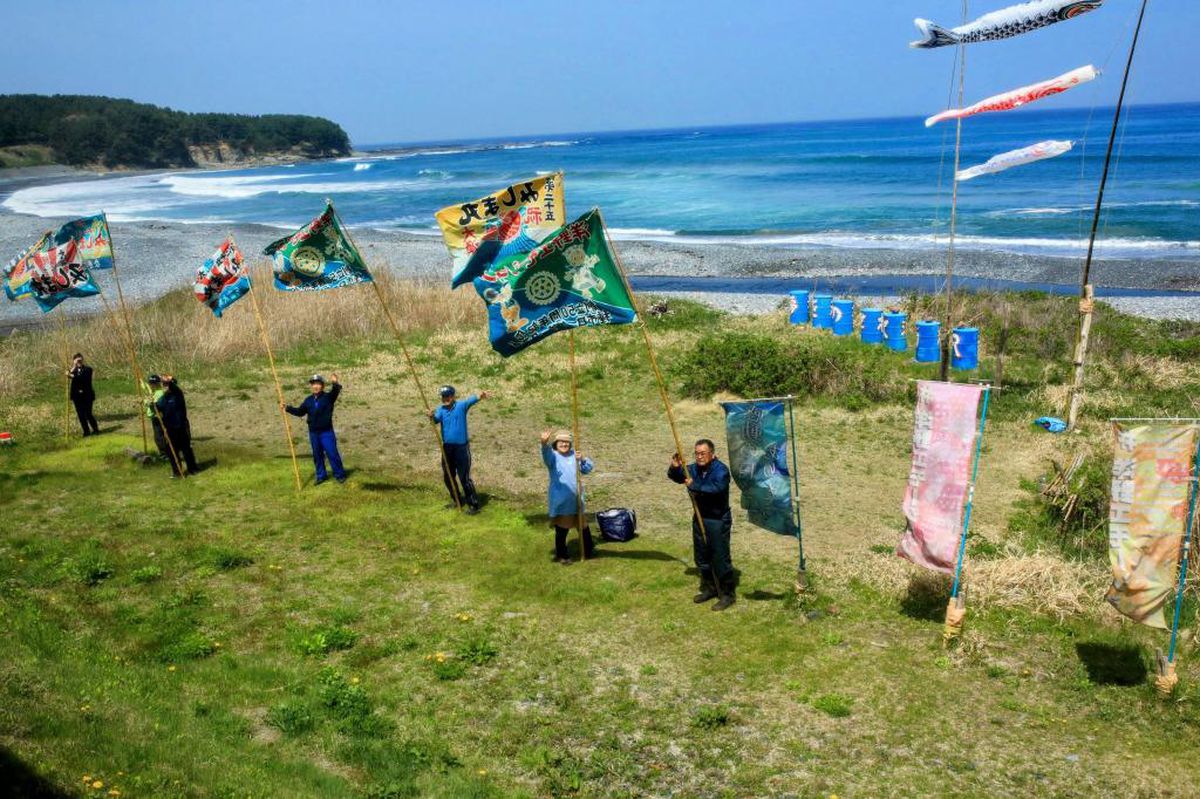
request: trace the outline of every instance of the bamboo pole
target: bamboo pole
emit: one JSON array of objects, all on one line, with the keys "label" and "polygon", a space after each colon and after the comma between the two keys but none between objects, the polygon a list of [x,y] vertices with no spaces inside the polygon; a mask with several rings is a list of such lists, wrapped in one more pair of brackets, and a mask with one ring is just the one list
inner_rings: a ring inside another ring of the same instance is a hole
[{"label": "bamboo pole", "polygon": [[[682,464],[685,477],[687,476],[687,465],[673,410],[666,387],[648,331],[645,321],[645,315],[636,295],[633,291],[619,254],[613,244],[601,212],[597,209],[608,246],[616,261],[616,265],[624,286],[637,314],[638,323],[646,348],[648,356],[676,447],[676,455]],[[690,490],[687,491],[705,550],[709,549],[707,532],[695,498]],[[719,590],[714,564],[710,563],[714,586]]]},{"label": "bamboo pole", "polygon": [[[986,384],[983,388],[983,402],[976,442],[970,481],[968,485],[967,496],[961,534],[958,548],[956,570],[951,592],[950,605],[947,609],[946,627],[943,640],[948,643],[960,633],[962,616],[965,612],[964,596],[960,595],[961,579],[964,563],[966,546],[973,506],[973,500],[991,390]],[[957,616],[957,623],[952,626],[951,619]]]},{"label": "bamboo pole", "polygon": [[802,594],[807,588],[806,561],[803,548],[803,535],[799,499],[798,460],[795,435],[795,428],[792,397],[788,396],[785,400],[788,411],[788,430],[792,456],[791,472],[792,476],[792,504],[793,516],[798,544],[798,568],[795,589],[797,594]]},{"label": "bamboo pole", "polygon": [[[433,410],[426,395],[413,359],[377,281],[372,277],[370,281],[396,339],[400,346],[410,374],[423,404],[427,416],[432,417]],[[443,469],[451,488],[451,492],[457,509],[461,510],[462,505],[455,474],[451,471],[445,450],[440,427],[435,424],[432,426]],[[326,198],[326,202],[332,211],[335,220],[361,263],[366,264],[361,252],[347,227],[343,225],[330,198]]]},{"label": "bamboo pole", "polygon": [[[952,180],[952,194],[950,214],[945,293],[946,301],[941,345],[942,355],[940,366],[940,380],[949,381],[949,371],[952,328],[953,277],[958,189],[958,174],[960,163],[963,118],[959,117],[956,122],[954,161]],[[963,108],[965,76],[966,45],[959,43],[960,58],[958,96],[958,107]],[[966,2],[963,2],[963,21],[966,22],[967,10]]]},{"label": "bamboo pole", "polygon": [[[119,302],[125,324],[128,348],[135,387],[135,395],[138,399],[139,416],[141,421],[143,444],[143,451],[149,453],[147,434],[145,413],[141,413],[142,407],[140,399],[141,395],[141,387],[144,383],[140,366],[137,359],[131,317],[123,297],[123,292],[119,276],[115,244],[113,240],[111,229],[105,212],[100,214],[104,220],[105,230],[108,231],[114,281],[117,288]],[[158,416],[157,407],[153,412]]]},{"label": "bamboo pole", "polygon": [[71,375],[71,361],[68,353],[69,349],[67,343],[64,311],[60,307],[58,315],[60,347],[64,360],[67,365],[65,376],[64,396],[65,400],[64,407],[64,425],[63,430],[64,440],[69,440],[70,411],[71,401],[70,395]]},{"label": "bamboo pole", "polygon": [[580,428],[577,373],[575,351],[575,332],[573,328],[569,332],[569,361],[571,380],[572,431],[572,451],[574,455],[574,461],[576,482],[577,514],[577,520],[580,544],[580,561],[586,560],[585,541],[583,532],[584,526],[584,515],[581,462],[579,458]]},{"label": "bamboo pole", "polygon": [[[248,292],[264,348],[268,357],[269,366],[275,386],[285,433],[293,467],[295,486],[298,493],[302,490],[302,485],[294,442],[287,413],[284,407],[286,405],[267,330],[254,289],[252,281]],[[233,243],[232,233],[229,240]]]},{"label": "bamboo pole", "polygon": [[1130,72],[1148,0],[1142,0],[1134,33],[1129,50],[1109,138],[1100,182],[1095,205],[1087,252],[1082,270],[1079,311],[1081,317],[1074,354],[1074,376],[1069,396],[1068,413],[1068,431],[1075,428],[1081,403],[1085,364],[1094,305],[1094,293],[1090,281],[1090,271],[1105,189],[1110,168],[1113,149],[1121,115]]}]

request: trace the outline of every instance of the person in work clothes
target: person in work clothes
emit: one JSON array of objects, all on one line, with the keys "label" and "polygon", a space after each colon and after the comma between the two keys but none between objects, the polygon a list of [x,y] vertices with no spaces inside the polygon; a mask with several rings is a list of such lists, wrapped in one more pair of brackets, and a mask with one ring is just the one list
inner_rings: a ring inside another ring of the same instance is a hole
[{"label": "person in work clothes", "polygon": [[329,465],[337,482],[345,483],[346,475],[338,449],[332,421],[334,406],[341,392],[338,375],[333,373],[331,390],[325,391],[325,379],[318,373],[309,379],[310,395],[297,407],[282,405],[285,411],[293,415],[307,418],[310,443],[315,466],[315,484],[322,484],[327,478],[325,460],[328,456]]},{"label": "person in work clothes", "polygon": [[93,369],[85,364],[82,354],[76,353],[72,358],[72,367],[68,374],[70,380],[69,395],[75,409],[84,436],[99,434],[98,424],[92,412],[95,396],[92,384]]},{"label": "person in work clothes", "polygon": [[467,413],[475,403],[490,396],[489,392],[483,391],[477,396],[472,394],[460,402],[456,397],[456,388],[446,384],[438,390],[442,405],[429,413],[432,423],[440,424],[443,449],[442,471],[445,484],[455,503],[465,505],[467,514],[478,513],[480,504],[474,484],[470,477],[471,457],[467,424]]},{"label": "person in work clothes", "polygon": [[174,457],[170,458],[173,473],[172,477],[182,476],[182,467],[186,464],[187,474],[196,474],[199,470],[191,445],[190,426],[184,394],[173,377],[165,374],[162,378],[162,394],[155,402],[164,432]]},{"label": "person in work clothes", "polygon": [[163,460],[172,461],[166,437],[157,408],[157,401],[163,397],[165,392],[162,378],[156,374],[151,374],[146,379],[146,383],[148,398],[145,403],[145,410],[146,416],[151,426],[155,443],[160,456]]},{"label": "person in work clothes", "polygon": [[548,496],[548,513],[555,532],[555,561],[567,565],[573,562],[569,557],[566,542],[569,529],[579,527],[579,519],[583,517],[582,537],[584,553],[587,558],[594,554],[594,544],[582,499],[577,494],[576,462],[582,475],[590,474],[594,467],[593,461],[573,451],[571,434],[563,429],[552,435],[547,429],[541,435],[541,454],[549,473]]},{"label": "person in work clothes", "polygon": [[[695,462],[685,468],[677,453],[673,456],[666,476],[674,482],[686,485],[694,504],[692,523],[695,566],[700,574],[700,588],[693,602],[700,603],[719,597],[712,610],[723,611],[736,602],[734,570],[731,559],[730,542],[732,519],[729,501],[730,471],[716,456],[713,441],[701,438],[694,446]],[[703,530],[696,518],[696,508],[703,523]]]}]

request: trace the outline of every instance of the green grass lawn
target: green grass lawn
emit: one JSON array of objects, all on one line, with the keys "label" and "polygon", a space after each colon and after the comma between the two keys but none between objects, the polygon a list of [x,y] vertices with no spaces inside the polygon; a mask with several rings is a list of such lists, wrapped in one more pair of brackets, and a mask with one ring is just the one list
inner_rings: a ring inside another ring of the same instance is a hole
[{"label": "green grass lawn", "polygon": [[[102,437],[63,440],[61,383],[47,368],[24,398],[0,406],[0,427],[13,430],[18,443],[0,450],[0,774],[17,796],[40,781],[47,795],[244,797],[697,796],[1190,796],[1200,782],[1200,670],[1191,636],[1180,649],[1182,686],[1170,701],[1155,697],[1146,670],[1165,635],[1119,621],[1101,607],[1105,562],[1056,548],[1052,533],[1011,526],[1034,500],[1025,485],[1078,448],[1104,455],[1106,403],[1154,407],[1196,390],[1187,357],[1156,353],[1187,373],[1117,398],[1104,393],[1080,436],[1056,439],[1027,424],[1062,382],[1037,371],[1037,354],[1014,352],[1012,392],[998,392],[980,472],[966,637],[948,652],[940,639],[947,587],[894,558],[911,433],[911,400],[903,386],[915,367],[868,363],[901,387],[884,401],[858,390],[848,410],[834,388],[805,397],[796,408],[811,592],[794,596],[795,541],[756,530],[735,509],[734,562],[742,574],[739,603],[723,614],[693,604],[687,497],[664,477],[672,442],[634,330],[593,330],[580,334],[584,449],[598,464],[588,485],[593,509],[622,504],[638,508],[642,534],[630,544],[602,544],[598,558],[566,567],[552,563],[537,433],[569,422],[564,343],[556,338],[505,362],[487,352],[480,331],[433,330],[413,338],[427,388],[444,382],[497,393],[472,411],[476,481],[489,500],[478,517],[448,509],[428,426],[395,348],[382,339],[291,348],[280,356],[293,401],[311,371],[339,370],[346,387],[336,418],[350,481],[313,487],[311,462],[300,461],[306,487],[296,495],[270,380],[254,357],[216,363],[149,362],[147,370],[176,372],[187,392],[202,474],[172,482],[165,466],[140,466],[125,453],[142,445],[127,378],[109,368],[100,375]],[[694,378],[687,358],[706,335],[781,335],[782,319],[730,320],[681,305],[680,316],[653,325],[674,393]],[[724,451],[720,411],[710,396],[697,394],[676,404],[684,441],[709,434]],[[1050,564],[1051,582],[1002,581],[1035,556]],[[1049,588],[1084,601],[1064,605],[1046,599]],[[787,332],[832,348],[827,334]],[[1102,365],[1095,391],[1110,391]]]}]

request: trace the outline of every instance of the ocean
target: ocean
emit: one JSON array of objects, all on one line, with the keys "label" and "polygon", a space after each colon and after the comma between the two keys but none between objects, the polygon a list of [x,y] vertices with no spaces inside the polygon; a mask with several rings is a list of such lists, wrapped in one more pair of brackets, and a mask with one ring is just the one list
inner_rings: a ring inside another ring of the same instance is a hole
[{"label": "ocean", "polygon": [[[696,244],[745,243],[794,248],[874,248],[924,250],[944,248],[948,229],[954,122],[926,129],[922,117],[578,134],[368,148],[355,158],[283,166],[122,176],[20,189],[2,202],[9,211],[45,216],[71,216],[106,211],[113,221],[153,220],[298,226],[320,212],[323,197],[333,198],[343,219],[351,225],[437,236],[432,214],[441,207],[470,200],[536,173],[564,170],[568,213],[575,216],[599,205],[616,238]],[[1076,147],[1066,155],[960,184],[956,242],[962,248],[1040,255],[1083,256],[1112,113],[1111,108],[1073,110],[1020,110],[974,117],[964,123],[961,167],[979,163],[998,153],[1048,139],[1074,139]],[[1097,258],[1200,259],[1200,104],[1130,107],[1123,122],[1106,199]]]}]

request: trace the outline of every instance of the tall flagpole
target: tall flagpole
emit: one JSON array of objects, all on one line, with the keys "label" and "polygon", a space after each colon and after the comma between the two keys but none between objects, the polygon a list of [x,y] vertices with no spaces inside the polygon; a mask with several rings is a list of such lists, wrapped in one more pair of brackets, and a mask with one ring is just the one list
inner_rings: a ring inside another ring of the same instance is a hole
[{"label": "tall flagpole", "polygon": [[580,561],[586,560],[585,541],[583,532],[584,526],[584,514],[581,465],[579,456],[580,436],[580,428],[576,362],[575,353],[575,332],[573,328],[569,330],[569,359],[571,382],[572,430],[575,475],[576,481],[577,519],[580,542]]},{"label": "tall flagpole", "polygon": [[[433,411],[408,348],[377,281],[372,277],[370,281],[404,357],[411,377],[421,399],[427,416],[431,416]],[[435,424],[432,426],[444,473],[447,478],[456,507],[461,510],[462,502],[456,480],[456,475],[452,472],[446,455],[440,427]],[[347,227],[343,225],[334,208],[333,213],[338,222],[338,226],[354,249],[359,259],[365,266],[365,262]],[[326,197],[327,205],[332,209],[334,204]]]},{"label": "tall flagpole", "polygon": [[[686,479],[687,473],[687,465],[673,410],[666,387],[648,331],[645,321],[645,315],[636,295],[633,291],[619,254],[613,245],[601,212],[597,209],[608,246],[616,261],[616,265],[627,293],[634,307],[649,359],[676,447],[676,454],[681,463]],[[697,502],[689,489],[688,494],[704,548],[708,549],[708,536]],[[719,589],[717,577],[714,564],[710,562],[714,587]]]},{"label": "tall flagpole", "polygon": [[[290,429],[290,424],[287,413],[284,409],[285,401],[272,350],[266,326],[263,319],[254,287],[254,283],[251,278],[249,292],[252,306],[262,342],[268,358],[269,366],[275,386],[285,433],[292,462],[296,491],[300,492],[302,487],[294,441]],[[236,247],[232,233],[228,236],[231,243]]]},{"label": "tall flagpole", "polygon": [[793,489],[792,500],[792,510],[798,544],[798,569],[795,587],[797,594],[803,593],[807,589],[806,562],[803,547],[803,533],[799,502],[798,460],[795,436],[795,428],[793,408],[793,399],[789,397],[785,400],[787,404],[789,427],[789,437],[791,446],[792,458],[791,468]]},{"label": "tall flagpole", "polygon": [[1148,0],[1142,0],[1137,22],[1130,47],[1108,142],[1102,174],[1094,209],[1088,247],[1082,271],[1079,308],[1080,324],[1076,337],[1074,356],[1074,374],[1068,405],[1068,429],[1075,429],[1080,406],[1084,374],[1084,367],[1092,322],[1094,290],[1089,281],[1090,272],[1101,209],[1129,76]]},{"label": "tall flagpole", "polygon": [[960,593],[961,581],[966,545],[973,505],[973,500],[991,390],[991,386],[983,386],[983,402],[976,442],[971,476],[967,491],[967,497],[957,555],[957,561],[943,636],[943,640],[947,643],[960,635],[965,603]]},{"label": "tall flagpole", "polygon": [[[962,116],[956,119],[956,129],[949,230],[945,293],[945,311],[941,347],[940,380],[948,381],[952,328],[953,270],[954,264],[957,202],[959,181],[958,176],[961,152]],[[963,108],[965,75],[966,45],[960,42],[959,46],[960,56],[958,98],[958,107]],[[963,23],[967,21],[967,3],[963,1]]]},{"label": "tall flagpole", "polygon": [[[112,270],[115,284],[117,288],[119,302],[125,324],[129,353],[135,386],[135,392],[141,423],[143,443],[143,452],[149,452],[146,425],[146,416],[141,412],[142,408],[140,399],[144,382],[141,369],[136,356],[136,345],[134,339],[130,314],[124,300],[118,269],[115,244],[113,240],[112,232],[105,212],[100,212],[104,222],[105,229],[109,237],[109,245],[112,261]],[[158,412],[156,407],[154,411],[157,417]]]}]

